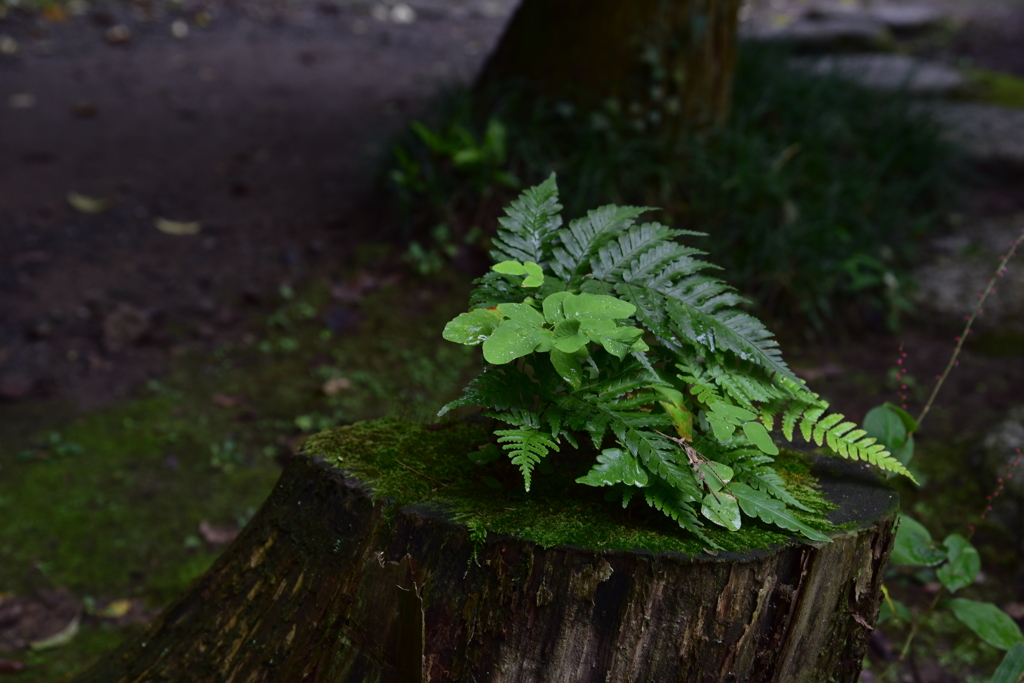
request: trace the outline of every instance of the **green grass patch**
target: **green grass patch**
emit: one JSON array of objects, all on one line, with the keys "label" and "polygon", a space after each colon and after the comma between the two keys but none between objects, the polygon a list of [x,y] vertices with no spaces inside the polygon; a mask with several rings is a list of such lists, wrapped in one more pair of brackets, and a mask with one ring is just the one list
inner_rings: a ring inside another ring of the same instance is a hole
[{"label": "green grass patch", "polygon": [[1024,79],[1009,73],[979,69],[969,69],[968,74],[980,87],[979,99],[985,102],[1007,107],[1024,108]]}]

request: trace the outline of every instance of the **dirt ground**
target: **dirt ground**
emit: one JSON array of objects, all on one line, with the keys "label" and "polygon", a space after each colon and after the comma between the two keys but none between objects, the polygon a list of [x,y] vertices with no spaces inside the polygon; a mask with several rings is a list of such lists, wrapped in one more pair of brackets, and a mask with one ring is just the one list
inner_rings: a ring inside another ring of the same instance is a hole
[{"label": "dirt ground", "polygon": [[[421,9],[410,24],[375,18],[372,8],[351,3],[273,5],[250,3],[191,5],[172,12],[147,5],[104,5],[63,21],[9,11],[0,31],[18,42],[18,53],[0,59],[0,399],[19,400],[63,396],[86,408],[102,406],[162,369],[177,347],[231,333],[242,306],[285,284],[332,273],[361,240],[380,238],[380,226],[353,209],[364,206],[391,136],[444,84],[471,76],[501,31],[509,8],[499,3],[448,3]],[[107,201],[110,208],[98,214],[78,213],[66,200],[69,192]],[[158,219],[201,223],[199,235],[169,235],[154,227]],[[111,44],[107,34],[116,26],[127,26],[132,36],[123,44]],[[175,19],[190,27],[183,39],[171,35]]]},{"label": "dirt ground", "polygon": [[[0,20],[0,436],[48,426],[13,424],[4,419],[5,406],[63,401],[86,413],[105,407],[168,371],[186,350],[210,348],[246,333],[251,315],[282,288],[318,279],[335,280],[360,252],[360,244],[387,237],[386,209],[372,192],[390,136],[417,114],[442,84],[470,79],[497,40],[516,3],[512,0],[430,0],[412,6],[343,2],[186,2],[164,6],[146,2],[81,5],[82,14],[9,11]],[[948,358],[956,332],[916,321],[898,335],[850,336],[825,343],[786,345],[788,359],[839,409],[857,420],[872,406],[895,397],[897,389],[889,377],[903,342],[918,401]],[[1020,400],[1024,368],[1016,342],[991,337],[968,349],[921,438],[921,448],[956,442],[962,434],[977,434]],[[945,43],[921,47],[931,56],[1024,75],[1024,4],[958,2],[955,7],[967,23]],[[965,212],[990,216],[1021,210],[1024,204],[1019,178],[998,179],[962,198]],[[70,192],[107,202],[102,213],[85,213],[67,201]],[[1024,575],[1012,571],[1001,575],[1024,596]],[[5,53],[3,36],[17,43]]]}]

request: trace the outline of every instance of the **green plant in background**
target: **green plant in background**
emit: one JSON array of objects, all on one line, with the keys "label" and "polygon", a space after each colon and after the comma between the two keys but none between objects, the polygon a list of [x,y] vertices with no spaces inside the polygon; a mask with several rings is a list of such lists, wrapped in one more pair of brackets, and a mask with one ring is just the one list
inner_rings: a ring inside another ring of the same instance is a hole
[{"label": "green plant in background", "polygon": [[[470,95],[449,96],[440,103],[430,130],[482,130],[498,119],[506,130],[507,160],[492,155],[491,175],[500,168],[533,185],[555,171],[572,182],[563,187],[562,201],[573,216],[606,201],[660,206],[664,222],[707,232],[709,259],[729,271],[731,282],[767,316],[800,316],[820,330],[845,317],[859,327],[867,316],[893,327],[908,308],[908,274],[917,238],[940,228],[948,209],[956,168],[953,150],[941,139],[938,125],[912,106],[909,98],[874,92],[835,78],[786,68],[787,54],[749,47],[740,52],[730,120],[719,130],[667,140],[640,123],[630,102],[609,101],[600,109],[585,111],[567,104],[523,97],[510,87],[482,116],[471,106]],[[401,164],[414,165],[424,190],[414,195],[398,188],[410,217],[443,215],[454,226],[453,207],[472,216],[471,224],[491,226],[503,184],[491,180],[492,195],[482,196],[454,164],[453,140],[470,140],[469,133],[424,138],[411,130],[395,148]]]},{"label": "green plant in background", "polygon": [[[951,595],[974,584],[981,570],[981,556],[971,543],[974,533],[972,525],[966,537],[956,533],[948,534],[941,544],[935,542],[926,526],[902,513],[890,561],[894,565],[921,569],[936,568],[935,576],[941,586],[923,615],[914,616],[908,608],[889,597],[888,590],[883,586],[885,597],[878,623],[893,619],[910,623],[911,627],[897,661],[882,674],[883,681],[906,656],[922,623],[938,608],[947,609],[984,642],[1007,653],[992,679],[990,683],[1019,683],[1024,677],[1024,635],[1011,617],[993,603],[962,598],[945,599],[947,593]],[[960,336],[943,373],[939,377],[923,408],[916,418],[903,407],[888,402],[869,411],[864,421],[865,429],[891,452],[902,465],[908,466],[914,454],[914,436],[929,413],[945,381],[956,364],[967,338],[988,297],[994,290],[997,279],[1005,272],[1006,266],[1024,240],[1023,232],[1010,246],[978,300]],[[897,377],[904,375],[902,347]],[[1000,485],[987,504],[1003,489],[1001,478]],[[1018,456],[1011,469],[1021,460],[1019,448]]]},{"label": "green plant in background", "polygon": [[442,336],[456,343],[482,346],[484,359],[492,365],[440,413],[462,406],[486,406],[488,415],[512,427],[494,432],[530,488],[533,469],[563,444],[579,448],[579,438],[588,438],[598,452],[596,465],[577,483],[610,487],[625,507],[635,494],[703,539],[701,516],[727,529],[739,530],[743,517],[757,518],[817,541],[829,541],[800,511],[809,512],[789,491],[782,475],[771,466],[779,452],[769,433],[779,420],[785,438],[791,441],[798,426],[803,437],[845,458],[867,461],[887,471],[907,474],[907,470],[865,431],[833,412],[790,371],[765,325],[739,308],[745,301],[723,282],[705,273],[714,266],[698,257],[704,252],[679,244],[675,238],[700,234],[635,221],[647,208],[606,205],[563,227],[555,178],[551,177],[510,204],[494,242],[495,267],[479,280],[471,298],[472,310],[453,319]]}]

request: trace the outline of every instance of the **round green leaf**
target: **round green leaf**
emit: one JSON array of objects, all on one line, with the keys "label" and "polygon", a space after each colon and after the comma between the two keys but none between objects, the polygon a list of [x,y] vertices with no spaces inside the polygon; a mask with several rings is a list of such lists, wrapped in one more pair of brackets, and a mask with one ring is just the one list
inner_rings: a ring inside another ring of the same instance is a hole
[{"label": "round green leaf", "polygon": [[759,422],[751,421],[743,423],[742,428],[747,437],[758,449],[767,454],[772,455],[778,454],[779,450],[771,438],[766,428]]},{"label": "round green leaf", "polygon": [[501,315],[494,310],[488,309],[477,309],[461,314],[447,324],[442,335],[445,340],[467,345],[476,345],[482,343],[494,330],[501,320]]},{"label": "round green leaf", "polygon": [[967,626],[984,641],[1002,650],[1008,650],[1016,644],[1024,641],[1024,636],[1012,618],[994,604],[958,598],[948,600],[947,605],[958,619]]},{"label": "round green leaf", "polygon": [[549,340],[551,332],[513,320],[507,320],[502,322],[483,343],[483,354],[486,361],[495,364],[503,364],[529,354]]},{"label": "round green leaf", "polygon": [[900,515],[900,523],[890,560],[893,564],[902,565],[927,566],[934,566],[946,559],[947,553],[934,542],[926,528],[915,520],[904,515]]},{"label": "round green leaf", "polygon": [[950,534],[943,543],[948,552],[948,562],[937,570],[937,574],[940,581],[946,589],[953,593],[962,588],[972,584],[980,571],[981,567],[980,557],[976,549],[964,538],[957,534]]},{"label": "round green leaf", "polygon": [[732,531],[738,531],[741,527],[741,520],[739,507],[736,498],[723,492],[710,493],[705,496],[702,502],[701,512],[703,516],[711,521]]}]

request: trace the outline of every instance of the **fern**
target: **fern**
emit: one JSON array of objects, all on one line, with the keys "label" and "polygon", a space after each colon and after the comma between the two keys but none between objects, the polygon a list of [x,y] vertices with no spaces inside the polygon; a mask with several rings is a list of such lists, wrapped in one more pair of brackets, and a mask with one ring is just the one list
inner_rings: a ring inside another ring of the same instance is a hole
[{"label": "fern", "polygon": [[494,431],[499,443],[508,454],[512,463],[518,467],[523,477],[526,491],[530,491],[532,480],[532,470],[551,450],[560,451],[558,443],[548,434],[541,432],[535,416],[525,411],[515,411],[508,413],[490,414],[490,416],[516,426],[516,429]]},{"label": "fern", "polygon": [[507,261],[529,261],[540,263],[547,261],[551,250],[552,240],[562,224],[560,213],[562,207],[558,202],[558,194],[554,173],[548,179],[539,185],[525,191],[522,196],[511,204],[506,212],[506,216],[499,219],[500,228],[492,242],[495,249],[490,254],[496,262]]},{"label": "fern", "polygon": [[445,329],[445,339],[481,347],[491,366],[441,411],[477,404],[511,427],[494,432],[530,487],[534,468],[563,442],[576,447],[582,437],[600,453],[593,468],[577,482],[594,486],[614,486],[625,504],[641,489],[646,502],[710,544],[699,516],[732,530],[745,515],[819,541],[828,539],[794,512],[807,512],[772,465],[778,451],[769,434],[781,421],[781,433],[791,441],[798,429],[804,438],[845,458],[866,461],[885,470],[906,474],[905,468],[861,428],[835,413],[786,366],[776,341],[762,323],[742,309],[746,301],[731,287],[711,274],[716,267],[702,259],[703,251],[678,243],[678,238],[701,235],[652,223],[635,223],[646,208],[605,205],[563,227],[554,176],[513,201],[500,223],[492,255],[499,264],[477,282],[470,303],[475,310],[454,319]]}]

